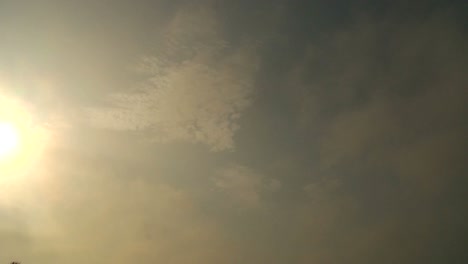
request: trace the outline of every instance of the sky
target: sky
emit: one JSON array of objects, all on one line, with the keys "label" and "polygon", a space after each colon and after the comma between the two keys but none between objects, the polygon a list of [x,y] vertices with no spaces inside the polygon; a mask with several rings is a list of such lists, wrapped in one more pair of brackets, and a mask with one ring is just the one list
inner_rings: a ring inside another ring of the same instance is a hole
[{"label": "sky", "polygon": [[126,263],[281,264],[468,263],[468,208],[468,165],[465,154],[468,146],[468,98],[467,1],[403,1],[273,0],[269,1],[219,0],[52,1],[0,0],[0,121],[11,125],[19,131],[20,143],[14,155],[0,159],[0,263],[44,264],[65,263],[113,264]]}]

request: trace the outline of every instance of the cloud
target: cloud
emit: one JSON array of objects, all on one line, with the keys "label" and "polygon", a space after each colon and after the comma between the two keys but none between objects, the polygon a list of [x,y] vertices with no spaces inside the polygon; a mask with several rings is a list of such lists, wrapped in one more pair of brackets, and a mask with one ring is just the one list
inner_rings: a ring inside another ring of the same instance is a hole
[{"label": "cloud", "polygon": [[[344,29],[310,45],[303,58],[291,72],[289,78],[300,114],[297,121],[305,133],[314,133],[319,160],[318,169],[324,175],[337,175],[344,190],[354,200],[351,205],[320,183],[305,186],[310,199],[320,202],[305,206],[303,218],[313,225],[299,224],[298,232],[322,235],[333,241],[334,248],[321,248],[321,252],[304,254],[303,264],[317,261],[337,263],[404,263],[425,262],[436,263],[444,260],[443,255],[457,260],[463,257],[461,248],[448,249],[449,244],[463,244],[465,239],[457,235],[464,227],[467,216],[459,201],[467,198],[460,185],[466,183],[463,176],[468,170],[464,161],[465,137],[468,132],[465,120],[467,115],[466,96],[467,78],[463,73],[467,62],[466,39],[462,35],[463,29],[447,16],[434,15],[429,18],[414,18],[410,21],[387,17],[366,19],[352,23]],[[314,224],[327,226],[325,234],[315,230]],[[303,239],[319,247],[322,243],[312,238]],[[348,210],[352,204],[356,204],[356,210]],[[312,221],[323,216],[323,221]],[[346,226],[339,220],[346,219]],[[341,235],[332,230],[340,230]],[[444,252],[439,256],[435,252]]]},{"label": "cloud", "polygon": [[[130,261],[148,261],[170,263],[184,263],[192,261],[196,263],[231,263],[230,258],[234,255],[235,249],[227,238],[225,232],[214,219],[205,214],[196,200],[187,189],[181,189],[165,182],[156,175],[162,172],[141,167],[129,177],[128,172],[115,168],[115,164],[103,157],[97,159],[72,146],[48,155],[48,162],[43,165],[48,169],[39,171],[41,180],[36,183],[34,193],[34,200],[28,208],[22,208],[31,215],[31,230],[28,234],[33,240],[33,249],[39,249],[56,262],[79,263],[86,261],[106,263],[124,263]],[[48,221],[41,224],[45,215]],[[179,253],[183,247],[183,254]]]},{"label": "cloud", "polygon": [[160,47],[158,55],[145,57],[137,70],[145,75],[146,80],[134,91],[111,94],[108,98],[109,107],[94,107],[86,110],[93,125],[109,129],[127,131],[144,131],[149,133],[152,140],[159,142],[181,141],[206,144],[213,151],[230,150],[234,148],[234,134],[239,128],[238,121],[245,109],[251,104],[253,96],[254,75],[258,66],[258,58],[253,45],[246,44],[239,47],[229,46],[220,33],[217,24],[216,15],[211,8],[191,5],[177,13],[167,28],[164,44]]},{"label": "cloud", "polygon": [[219,171],[217,176],[213,180],[216,187],[227,195],[236,205],[251,208],[259,207],[262,203],[262,195],[266,192],[276,192],[283,186],[279,180],[266,178],[249,168],[241,165],[232,165]]},{"label": "cloud", "polygon": [[[370,19],[359,21],[332,35],[325,41],[310,46],[305,57],[291,73],[291,79],[301,102],[299,123],[309,119],[308,127],[318,132],[320,136],[320,155],[321,165],[324,170],[350,167],[358,161],[361,169],[369,169],[373,166],[393,167],[403,171],[402,159],[408,159],[407,166],[425,166],[430,172],[424,173],[412,169],[414,173],[396,172],[402,177],[422,173],[420,180],[432,178],[427,174],[441,174],[436,177],[443,177],[440,169],[433,167],[443,164],[443,160],[434,158],[432,162],[418,162],[413,159],[422,159],[438,148],[456,161],[456,157],[448,154],[460,155],[459,144],[466,129],[461,123],[467,110],[464,102],[467,80],[462,74],[467,55],[463,48],[465,41],[461,36],[459,28],[447,16],[435,16],[430,19],[424,19],[401,25],[390,19]],[[453,166],[444,165],[445,170]],[[388,41],[382,41],[383,34]],[[420,148],[420,153],[413,153]]]},{"label": "cloud", "polygon": [[32,249],[31,246],[31,238],[23,225],[24,224],[20,217],[18,217],[13,213],[11,211],[4,208],[0,207],[0,235],[2,239],[0,239],[0,245],[2,249],[0,252],[0,259],[4,262],[15,260],[21,255],[21,252],[25,252],[27,254],[31,254]]}]

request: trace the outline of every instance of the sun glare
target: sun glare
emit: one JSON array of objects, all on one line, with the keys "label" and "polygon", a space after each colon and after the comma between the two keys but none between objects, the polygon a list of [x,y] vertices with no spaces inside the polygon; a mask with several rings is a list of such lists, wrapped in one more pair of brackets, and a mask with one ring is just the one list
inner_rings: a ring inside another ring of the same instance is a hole
[{"label": "sun glare", "polygon": [[[0,193],[5,197],[5,186],[21,185],[22,187],[29,180],[31,180],[40,165],[40,161],[45,147],[48,141],[47,132],[34,118],[33,113],[26,103],[10,97],[0,95]],[[0,205],[2,199],[0,194]]]},{"label": "sun glare", "polygon": [[15,126],[10,123],[0,121],[0,159],[4,158],[14,153],[18,148],[20,144],[20,137],[19,132],[15,127]]}]

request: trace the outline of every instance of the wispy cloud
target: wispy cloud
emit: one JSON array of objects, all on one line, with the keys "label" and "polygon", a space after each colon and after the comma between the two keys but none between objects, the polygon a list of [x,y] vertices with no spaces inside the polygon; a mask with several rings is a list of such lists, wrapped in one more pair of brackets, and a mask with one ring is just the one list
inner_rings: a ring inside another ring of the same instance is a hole
[{"label": "wispy cloud", "polygon": [[232,165],[230,166],[218,171],[218,175],[213,180],[216,187],[231,199],[232,202],[238,206],[252,208],[259,207],[262,203],[262,195],[268,192],[277,192],[282,186],[280,180],[268,178],[247,167],[240,165]]},{"label": "wispy cloud", "polygon": [[207,144],[212,151],[230,150],[234,148],[234,134],[239,128],[238,120],[244,111],[252,102],[254,79],[254,75],[258,66],[258,57],[253,46],[247,44],[239,47],[229,46],[217,28],[216,15],[211,8],[194,6],[194,10],[182,9],[169,24],[165,37],[165,41],[157,55],[145,57],[137,70],[146,75],[146,79],[135,92],[111,94],[108,99],[110,107],[94,107],[87,110],[91,122],[96,126],[118,130],[139,130],[150,131],[151,139],[160,142],[182,141]]}]

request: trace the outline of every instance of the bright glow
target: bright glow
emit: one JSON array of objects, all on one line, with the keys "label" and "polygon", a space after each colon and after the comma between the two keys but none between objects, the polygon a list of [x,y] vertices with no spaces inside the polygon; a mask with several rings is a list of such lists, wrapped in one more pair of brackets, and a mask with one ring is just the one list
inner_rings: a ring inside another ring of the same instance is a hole
[{"label": "bright glow", "polygon": [[20,136],[18,131],[12,124],[3,122],[0,122],[0,159],[1,159],[8,156],[12,154],[16,151],[20,144]]},{"label": "bright glow", "polygon": [[33,183],[37,176],[42,164],[41,162],[45,148],[48,143],[48,132],[35,118],[32,114],[34,112],[25,102],[9,97],[0,95],[0,207],[8,203],[12,203],[17,191],[24,191]]}]

